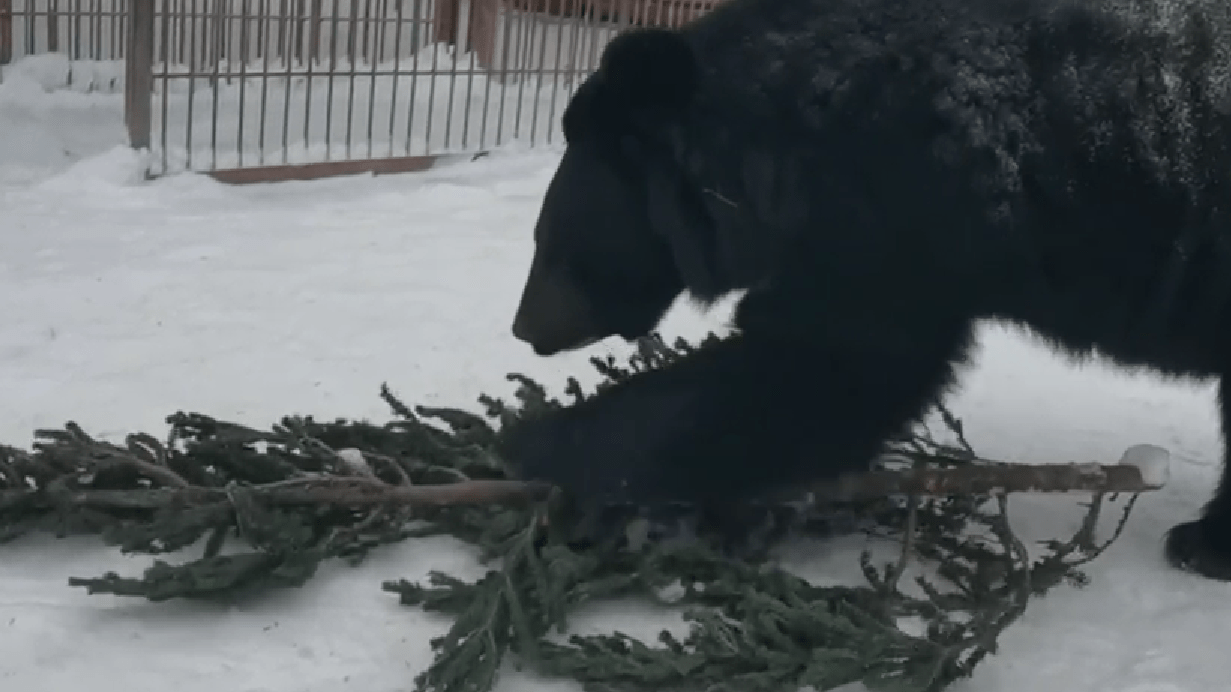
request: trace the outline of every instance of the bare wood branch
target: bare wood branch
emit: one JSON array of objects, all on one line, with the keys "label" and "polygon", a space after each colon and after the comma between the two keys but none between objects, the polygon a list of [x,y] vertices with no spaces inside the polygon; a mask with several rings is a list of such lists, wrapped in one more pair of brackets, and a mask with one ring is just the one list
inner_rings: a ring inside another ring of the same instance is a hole
[{"label": "bare wood branch", "polygon": [[[883,497],[896,494],[923,496],[1037,492],[1138,493],[1162,488],[1165,476],[1148,481],[1140,466],[1127,462],[1115,465],[1089,464],[1050,464],[1039,465],[992,463],[958,467],[874,472],[843,477],[835,481],[816,484],[808,488],[818,500],[845,501]],[[544,500],[552,488],[547,483],[510,480],[470,480],[453,483],[428,485],[391,485],[370,477],[309,477],[253,486],[255,496],[274,505],[329,504],[357,507],[388,505],[431,506],[523,503]],[[186,486],[125,490],[57,487],[46,491],[27,489],[0,490],[0,511],[28,501],[105,508],[154,509],[173,506],[188,507],[227,501],[226,489]],[[142,471],[160,470],[155,465]]]},{"label": "bare wood branch", "polygon": [[352,506],[389,505],[415,505],[438,506],[469,504],[500,504],[514,502],[531,502],[545,499],[552,487],[544,483],[509,480],[471,480],[445,484],[406,486],[393,486],[383,482],[358,479],[313,478],[273,483],[256,487],[260,495],[275,505],[329,503]]},{"label": "bare wood branch", "polygon": [[119,467],[128,467],[133,469],[162,485],[173,488],[187,488],[191,485],[181,476],[170,468],[145,461],[131,454],[116,452],[107,457],[92,459],[96,471]]},{"label": "bare wood branch", "polygon": [[[254,486],[252,490],[257,498],[275,505],[328,504],[356,507],[384,505],[439,506],[526,503],[545,499],[552,488],[547,484],[505,480],[476,480],[437,485],[395,486],[364,478],[347,477],[343,478],[297,478],[292,480]],[[49,505],[62,504],[100,508],[149,509],[198,506],[228,501],[225,488],[190,487],[120,490],[77,488],[45,492],[33,490],[0,490],[0,511],[32,500]]]},{"label": "bare wood branch", "polygon": [[819,483],[809,489],[819,501],[847,501],[878,498],[896,494],[923,496],[970,495],[997,493],[1047,493],[1070,492],[1103,493],[1137,493],[1160,489],[1163,483],[1148,483],[1140,467],[1129,464],[1105,465],[1096,463],[1080,464],[1009,464],[997,463],[948,468],[918,469],[898,471],[880,471],[844,476],[836,481]]}]

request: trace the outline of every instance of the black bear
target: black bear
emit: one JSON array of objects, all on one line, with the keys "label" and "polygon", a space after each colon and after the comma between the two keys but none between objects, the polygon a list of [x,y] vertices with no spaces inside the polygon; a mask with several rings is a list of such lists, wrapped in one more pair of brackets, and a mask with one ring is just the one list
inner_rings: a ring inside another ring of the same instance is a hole
[{"label": "black bear", "polygon": [[[567,147],[546,193],[534,233],[535,252],[512,331],[543,357],[617,335],[629,340],[648,333],[682,292],[703,303],[740,289],[732,339],[509,433],[502,452],[526,476],[556,483],[578,498],[639,502],[740,500],[785,486],[866,467],[887,437],[907,426],[948,390],[968,352],[975,320],[996,319],[1026,325],[1071,355],[1099,352],[1125,366],[1146,366],[1169,376],[1221,377],[1222,427],[1231,434],[1231,15],[1225,0],[729,0],[680,30],[630,30],[609,43],[597,71],[577,89],[562,118]],[[1172,528],[1164,552],[1172,564],[1216,579],[1231,579],[1231,481],[1226,477],[1199,519]]]}]

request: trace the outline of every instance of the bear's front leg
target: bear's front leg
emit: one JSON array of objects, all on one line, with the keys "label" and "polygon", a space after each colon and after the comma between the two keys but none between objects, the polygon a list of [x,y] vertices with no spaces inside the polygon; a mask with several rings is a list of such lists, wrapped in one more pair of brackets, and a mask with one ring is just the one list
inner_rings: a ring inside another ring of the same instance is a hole
[{"label": "bear's front leg", "polygon": [[498,452],[526,478],[554,483],[579,500],[625,501],[635,503],[736,501],[865,468],[887,438],[921,414],[952,376],[950,362],[963,338],[953,332],[929,347],[927,334],[907,343],[895,342],[838,348],[822,340],[771,339],[737,335],[706,347],[667,367],[635,376],[575,406],[514,426],[504,436]]},{"label": "bear's front leg", "polygon": [[665,462],[673,457],[672,439],[680,439],[682,427],[686,425],[694,394],[664,381],[661,373],[651,372],[615,386],[576,405],[520,421],[499,434],[498,452],[523,478],[551,482],[579,500],[621,501],[634,498],[649,499],[672,492],[663,486],[670,467]]}]

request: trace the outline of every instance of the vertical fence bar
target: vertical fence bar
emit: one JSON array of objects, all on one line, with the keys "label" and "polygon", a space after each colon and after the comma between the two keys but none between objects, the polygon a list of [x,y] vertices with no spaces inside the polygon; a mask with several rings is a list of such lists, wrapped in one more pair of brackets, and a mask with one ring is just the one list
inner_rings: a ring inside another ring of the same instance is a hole
[{"label": "vertical fence bar", "polygon": [[[445,108],[445,117],[444,148],[450,148],[453,114],[453,108],[458,74],[457,70],[462,48],[467,39],[462,35],[460,27],[462,12],[462,0],[455,0],[456,7],[454,16],[456,24],[454,30],[454,42],[452,46],[449,75],[449,84],[447,100]],[[471,5],[467,3],[467,9]]]},{"label": "vertical fence bar", "polygon": [[100,37],[101,19],[101,13],[100,0],[91,0],[90,5],[90,11],[88,25],[89,36],[87,41],[90,59],[96,61],[101,60],[101,41]]},{"label": "vertical fence bar", "polygon": [[347,74],[348,83],[347,88],[346,137],[344,155],[349,160],[352,144],[356,87],[357,67],[364,57],[360,53],[361,48],[362,14],[363,0],[351,0],[348,18],[346,53],[348,65]]},{"label": "vertical fence bar", "polygon": [[187,53],[190,40],[190,9],[186,0],[179,0],[179,11],[176,23],[176,30],[178,49],[177,58],[177,62],[183,65],[188,61]]},{"label": "vertical fence bar", "polygon": [[31,55],[36,49],[36,23],[37,16],[28,15],[24,17],[22,34],[23,36],[23,50],[22,55]]},{"label": "vertical fence bar", "polygon": [[[163,8],[161,26],[161,32],[162,40],[160,64],[162,81],[161,88],[161,108],[159,128],[159,137],[161,152],[161,172],[166,173],[169,165],[168,138],[169,124],[168,125],[169,105],[171,51],[168,47],[168,43],[171,39],[171,30],[174,24],[171,5],[174,0],[163,0]],[[179,0],[181,7],[184,0]],[[182,42],[182,31],[179,37]]]},{"label": "vertical fence bar", "polygon": [[365,32],[365,51],[370,48],[369,94],[367,120],[367,159],[373,158],[375,110],[379,67],[383,59],[386,3],[382,0],[376,4],[376,9],[372,9],[371,0],[368,0],[367,10],[369,19]]},{"label": "vertical fence bar", "polygon": [[82,28],[82,0],[73,0],[71,6],[71,20],[69,25],[70,45],[69,54],[70,60],[74,60],[79,59],[82,54],[82,44],[81,40]]},{"label": "vertical fence bar", "polygon": [[[324,156],[326,161],[331,160],[333,119],[333,108],[338,56],[338,28],[340,20],[340,0],[333,0],[333,8],[330,20],[329,66],[327,72],[327,79],[325,101]],[[304,125],[305,148],[309,145],[308,115],[306,110]],[[311,64],[309,64],[306,102],[310,101],[311,91]]]},{"label": "vertical fence bar", "polygon": [[134,0],[130,3],[125,92],[125,120],[131,147],[135,149],[148,149],[151,143],[152,95],[154,43],[154,2],[150,0]]},{"label": "vertical fence bar", "polygon": [[472,33],[476,58],[478,62],[477,66],[484,70],[484,89],[482,115],[479,125],[478,149],[482,150],[484,147],[490,110],[492,81],[495,70],[495,51],[501,14],[501,0],[472,0],[476,3],[472,18]]},{"label": "vertical fence bar", "polygon": [[[307,15],[308,5],[304,5],[304,0],[299,0],[295,16],[295,26],[299,27],[295,32],[295,53],[299,64],[304,66],[304,154],[307,155],[311,149],[311,89],[316,78],[314,69],[317,62],[313,57],[315,48],[307,45],[311,38],[311,26]],[[307,49],[307,57],[304,57],[304,49]],[[335,6],[341,0],[334,0]]]},{"label": "vertical fence bar", "polygon": [[539,54],[537,64],[536,84],[533,99],[533,107],[530,128],[530,138],[529,143],[531,147],[535,145],[539,119],[542,91],[547,62],[548,30],[550,24],[546,21],[541,21],[540,25],[542,29],[539,45]]},{"label": "vertical fence bar", "polygon": [[412,43],[413,49],[413,63],[411,73],[410,93],[408,103],[405,155],[410,155],[413,138],[413,131],[419,71],[419,63],[420,45],[419,41],[421,22],[423,18],[423,10],[422,5],[424,0],[413,0],[413,28],[415,39]]},{"label": "vertical fence bar", "polygon": [[[241,0],[240,13],[240,21],[239,78],[239,98],[237,124],[236,145],[237,166],[243,166],[243,159],[246,148],[244,138],[245,132],[247,73],[247,67],[249,59],[249,50],[250,0]],[[259,116],[263,121],[265,113],[262,111]]]},{"label": "vertical fence bar", "polygon": [[[191,170],[195,144],[194,135],[194,110],[198,77],[197,71],[198,65],[203,64],[203,53],[197,51],[198,23],[203,25],[202,16],[204,12],[198,9],[198,0],[183,0],[191,3],[187,11],[189,18],[189,34],[188,89],[185,112],[186,113],[184,134],[185,146],[185,167]],[[206,38],[202,35],[200,42],[204,43]]]},{"label": "vertical fence bar", "polygon": [[123,53],[118,41],[119,35],[118,27],[122,19],[126,15],[121,5],[122,0],[111,0],[110,11],[110,21],[109,26],[110,32],[110,54],[109,59],[114,60],[122,59]]},{"label": "vertical fence bar", "polygon": [[[294,63],[291,57],[292,53],[290,41],[292,40],[290,31],[281,31],[280,36],[281,53],[283,57],[283,66],[285,70],[285,86],[283,94],[283,125],[281,141],[282,147],[282,161],[283,165],[287,164],[289,155],[289,144],[291,97],[293,82],[293,69]],[[280,26],[286,27],[288,0],[282,0]]]},{"label": "vertical fence bar", "polygon": [[218,149],[219,102],[222,83],[221,76],[221,65],[223,58],[222,52],[224,43],[225,19],[223,0],[214,0],[214,11],[210,19],[210,33],[204,35],[209,37],[210,53],[212,57],[211,72],[209,82],[211,90],[210,143],[211,156],[210,163],[210,168],[217,168]]},{"label": "vertical fence bar", "polygon": [[[59,52],[60,48],[59,43],[59,13],[58,0],[50,0],[47,9],[45,18],[47,35],[47,50],[52,53]],[[31,35],[34,35],[34,26],[37,15],[30,15],[29,20],[31,27]]]},{"label": "vertical fence bar", "polygon": [[[552,84],[548,117],[548,128],[545,141],[550,145],[552,141],[552,135],[556,118],[557,97],[559,89],[559,79],[562,74],[563,39],[565,32],[565,25],[563,21],[557,28],[556,47],[552,70]],[[573,14],[567,11],[564,6],[567,0],[559,0],[561,15],[573,20]]]},{"label": "vertical fence bar", "polygon": [[169,32],[173,24],[170,17],[173,11],[170,6],[175,0],[164,0],[163,9],[163,17],[161,31],[159,31],[160,39],[156,47],[156,51],[155,60],[165,68],[171,61],[171,42],[173,35]]},{"label": "vertical fence bar", "polygon": [[579,66],[580,47],[583,36],[582,31],[583,21],[588,3],[575,0],[572,27],[572,35],[567,63],[569,71],[567,85],[569,95],[575,87],[575,82],[579,80],[583,71]]},{"label": "vertical fence bar", "polygon": [[298,63],[302,63],[306,60],[310,61],[314,59],[314,55],[310,50],[306,59],[304,55],[304,48],[305,24],[308,20],[304,13],[305,0],[295,0],[294,5],[295,6],[293,24],[293,29],[295,37],[295,58]]},{"label": "vertical fence bar", "polygon": [[[259,25],[261,37],[260,43],[263,53],[260,102],[260,108],[261,116],[258,137],[258,165],[264,165],[266,149],[266,140],[265,136],[268,111],[268,87],[271,74],[270,58],[271,50],[270,41],[272,21],[270,15],[270,0],[260,0],[261,6],[261,21]],[[289,82],[286,87],[289,91]]]},{"label": "vertical fence bar", "polygon": [[503,25],[504,23],[502,54],[500,72],[500,92],[496,128],[495,145],[499,147],[503,142],[505,109],[507,104],[509,72],[509,59],[513,34],[512,30],[513,18],[516,17],[520,23],[519,11],[516,5],[516,0],[508,0],[503,6]]},{"label": "vertical fence bar", "polygon": [[279,47],[279,56],[283,59],[285,63],[289,64],[289,60],[287,36],[288,0],[279,0],[280,4],[278,12],[278,33],[277,44]]},{"label": "vertical fence bar", "polygon": [[511,66],[506,75],[506,82],[510,85],[506,93],[506,98],[515,98],[515,103],[510,104],[512,122],[509,127],[509,138],[514,139],[518,136],[520,125],[521,96],[524,89],[525,52],[526,40],[525,36],[527,24],[532,21],[532,17],[529,0],[509,0],[517,12],[517,21],[512,40],[514,41],[510,54]]},{"label": "vertical fence bar", "polygon": [[346,133],[344,145],[345,158],[349,159],[351,155],[355,97],[355,81],[357,74],[357,62],[362,57],[358,54],[359,42],[359,26],[360,0],[351,0],[348,13],[347,36],[347,49],[348,67],[347,76],[348,80],[347,95]]},{"label": "vertical fence bar", "polygon": [[323,10],[323,0],[312,0],[309,19],[310,23],[309,35],[311,60],[317,63],[320,63],[320,53],[322,26],[324,21]]},{"label": "vertical fence bar", "polygon": [[401,59],[402,31],[404,16],[403,0],[392,0],[395,1],[394,38],[392,76],[388,129],[388,157],[392,157],[394,149],[395,127],[398,99],[398,89],[401,78]]},{"label": "vertical fence bar", "polygon": [[517,80],[517,105],[514,118],[513,137],[520,137],[522,133],[522,115],[525,104],[524,100],[526,84],[531,66],[531,60],[533,53],[535,30],[537,19],[535,9],[530,0],[522,0],[522,7],[523,11],[519,25],[518,65]]},{"label": "vertical fence bar", "polygon": [[[430,154],[432,148],[431,141],[432,126],[435,119],[435,98],[437,78],[440,74],[439,67],[439,45],[432,45],[432,64],[430,70],[427,108],[427,118],[425,126],[425,155]],[[435,11],[439,13],[443,10],[451,12],[451,36],[455,42],[457,34],[457,29],[456,25],[459,12],[460,0],[435,0]],[[440,15],[435,18],[440,22]]]},{"label": "vertical fence bar", "polygon": [[126,47],[128,39],[127,23],[128,13],[127,4],[128,0],[116,0],[119,4],[115,20],[118,35],[116,44],[120,52],[117,57],[123,59],[126,54]]},{"label": "vertical fence bar", "polygon": [[461,139],[461,146],[463,150],[468,148],[468,138],[471,113],[473,109],[473,89],[476,72],[481,68],[475,48],[475,22],[478,10],[483,0],[470,0],[468,16],[467,49],[469,59],[466,71],[467,79],[466,95],[464,101],[465,106]]}]

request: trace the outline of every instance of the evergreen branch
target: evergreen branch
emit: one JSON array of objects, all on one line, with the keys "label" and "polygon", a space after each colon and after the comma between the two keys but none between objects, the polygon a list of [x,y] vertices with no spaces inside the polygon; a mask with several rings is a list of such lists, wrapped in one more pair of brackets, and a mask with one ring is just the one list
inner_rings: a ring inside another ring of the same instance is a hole
[{"label": "evergreen branch", "polygon": [[[396,417],[384,425],[289,416],[266,432],[192,413],[175,413],[165,444],[148,435],[130,435],[122,446],[94,440],[72,422],[62,431],[40,431],[33,452],[0,446],[0,542],[33,530],[93,533],[126,551],[166,554],[205,539],[204,557],[175,566],[159,560],[138,579],[112,574],[69,582],[90,592],[163,599],[221,597],[253,589],[297,587],[313,576],[320,561],[338,556],[356,562],[374,547],[419,536],[447,534],[476,545],[500,565],[472,584],[433,571],[426,586],[400,581],[383,585],[404,603],[452,615],[455,624],[433,644],[437,660],[415,680],[419,691],[490,692],[507,654],[543,675],[568,677],[601,691],[753,692],[811,687],[820,692],[857,681],[878,692],[934,692],[971,673],[1033,599],[1063,581],[1083,585],[1080,568],[1119,536],[1138,493],[1159,488],[1167,481],[1166,452],[1146,446],[1133,447],[1118,464],[1008,465],[981,460],[965,440],[960,419],[937,406],[957,444],[940,443],[926,430],[902,434],[887,444],[884,462],[909,461],[905,471],[878,470],[815,486],[810,503],[782,504],[777,497],[731,509],[740,520],[713,518],[697,507],[573,507],[546,485],[515,480],[493,451],[501,429],[564,404],[528,377],[514,374],[516,404],[481,395],[484,416],[451,409],[406,406],[383,385],[380,393]],[[866,586],[816,586],[769,563],[767,548],[792,532],[833,533],[856,519],[875,524],[873,532],[901,542],[901,553],[882,569],[861,555]],[[551,632],[568,632],[568,616],[578,605],[628,595],[683,609],[691,630],[682,640],[664,633],[651,644],[617,633],[549,641]],[[1092,492],[1085,520],[1070,540],[1045,542],[1050,554],[1032,564],[1008,520],[1007,493]],[[624,365],[611,358],[590,361],[605,378],[595,390],[676,361],[718,340],[713,335],[698,346],[646,338]],[[1112,536],[1100,544],[1094,533],[1108,494],[1134,492]],[[914,579],[923,595],[904,592],[901,582],[911,564],[934,573]],[[589,396],[572,377],[563,392],[575,404]],[[674,529],[683,518],[692,521],[697,535],[687,542]],[[245,541],[248,551],[222,554],[232,540]],[[902,626],[903,617],[922,621],[922,628]],[[908,495],[904,508],[890,498]]]}]

